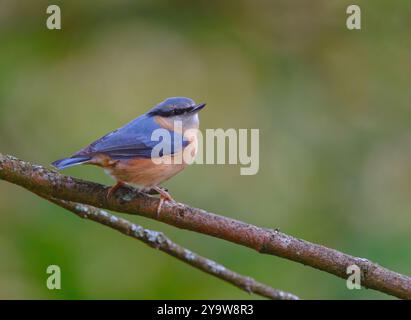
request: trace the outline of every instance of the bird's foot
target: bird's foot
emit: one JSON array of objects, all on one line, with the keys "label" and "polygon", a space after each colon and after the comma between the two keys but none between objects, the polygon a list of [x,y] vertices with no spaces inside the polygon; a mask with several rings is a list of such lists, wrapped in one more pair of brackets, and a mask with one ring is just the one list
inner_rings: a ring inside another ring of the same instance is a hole
[{"label": "bird's foot", "polygon": [[[151,187],[147,188],[140,188],[139,191],[148,195],[158,195],[161,193],[154,188],[154,187]],[[163,190],[164,191],[168,192],[168,189],[163,187],[157,187]]]},{"label": "bird's foot", "polygon": [[109,188],[106,195],[106,200],[108,200],[113,196],[116,191],[125,185],[125,183],[121,181],[118,181],[115,185]]},{"label": "bird's foot", "polygon": [[156,214],[157,220],[160,216],[162,206],[165,201],[174,201],[174,200],[168,192],[164,189],[160,187],[156,186],[152,188],[152,189],[156,191],[160,194],[160,199],[159,204],[156,211],[157,215]]}]

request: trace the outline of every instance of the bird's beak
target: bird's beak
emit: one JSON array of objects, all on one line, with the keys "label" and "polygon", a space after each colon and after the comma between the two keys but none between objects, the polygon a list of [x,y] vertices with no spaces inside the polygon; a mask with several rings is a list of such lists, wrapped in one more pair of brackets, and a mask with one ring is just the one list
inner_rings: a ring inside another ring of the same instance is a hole
[{"label": "bird's beak", "polygon": [[198,112],[206,106],[206,103],[203,103],[196,105],[192,110],[191,112],[194,113]]}]

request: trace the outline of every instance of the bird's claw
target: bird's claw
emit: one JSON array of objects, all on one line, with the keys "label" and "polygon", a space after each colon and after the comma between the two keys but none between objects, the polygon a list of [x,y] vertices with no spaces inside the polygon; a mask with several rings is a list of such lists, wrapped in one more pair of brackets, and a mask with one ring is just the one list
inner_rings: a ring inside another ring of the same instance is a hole
[{"label": "bird's claw", "polygon": [[114,194],[117,190],[123,186],[124,186],[124,183],[120,181],[118,182],[113,186],[108,189],[106,196],[106,200],[108,201]]},{"label": "bird's claw", "polygon": [[174,201],[174,200],[169,193],[165,190],[159,187],[154,187],[153,189],[157,191],[160,195],[160,198],[158,206],[156,212],[156,218],[158,219],[160,218],[161,210],[162,206],[165,201]]}]

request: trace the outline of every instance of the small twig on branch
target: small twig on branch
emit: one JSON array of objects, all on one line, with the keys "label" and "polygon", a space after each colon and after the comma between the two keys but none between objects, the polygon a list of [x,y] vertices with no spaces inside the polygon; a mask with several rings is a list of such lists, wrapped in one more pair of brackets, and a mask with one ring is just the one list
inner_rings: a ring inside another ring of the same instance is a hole
[{"label": "small twig on branch", "polygon": [[82,218],[88,219],[107,226],[120,232],[143,242],[149,246],[162,251],[198,269],[216,277],[226,281],[249,293],[253,293],[274,300],[298,300],[298,297],[290,293],[275,289],[264,284],[258,282],[252,278],[242,275],[230,270],[214,261],[201,256],[177,244],[172,241],[162,233],[144,228],[136,224],[97,208],[91,206],[53,198],[39,194],[43,198],[52,202],[72,212]]},{"label": "small twig on branch", "polygon": [[61,175],[57,172],[19,160],[13,157],[0,154],[0,178],[21,186],[36,193],[40,193],[64,200],[87,204],[97,207],[125,213],[139,215],[164,222],[177,227],[209,235],[252,248],[262,253],[271,254],[304,264],[335,275],[342,278],[347,279],[347,266],[356,265],[360,268],[362,274],[361,281],[362,286],[380,291],[400,298],[411,299],[411,278],[384,268],[366,259],[351,256],[330,248],[298,239],[278,231],[259,227],[202,210],[190,207],[181,203],[165,202],[162,207],[161,216],[157,216],[158,199],[129,189],[121,189],[108,200],[106,196],[108,187],[74,178]]}]

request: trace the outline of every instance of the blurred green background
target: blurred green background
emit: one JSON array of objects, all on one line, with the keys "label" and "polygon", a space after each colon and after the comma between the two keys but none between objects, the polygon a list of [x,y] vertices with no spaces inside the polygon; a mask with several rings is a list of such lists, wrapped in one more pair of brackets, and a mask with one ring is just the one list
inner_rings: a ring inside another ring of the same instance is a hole
[{"label": "blurred green background", "polygon": [[[398,272],[411,274],[411,158],[410,53],[411,3],[407,1],[357,0],[362,10],[362,31],[348,31],[345,25],[347,7],[352,1],[148,1],[24,1],[2,0],[0,4],[0,151],[43,165],[76,151],[98,137],[122,125],[168,96],[187,96],[209,105],[201,114],[201,128],[260,128],[260,172],[254,176],[240,176],[240,166],[194,165],[165,184],[177,200],[214,212],[268,228],[279,228],[286,233],[358,256],[365,257]],[[240,299],[257,298],[103,226],[82,220],[16,186],[0,181],[0,298],[71,299],[118,298],[148,299],[165,298]],[[344,280],[296,263],[270,256],[266,256],[224,241],[178,229],[139,217],[127,217],[142,225],[164,232],[175,241],[232,269],[305,298],[385,299],[389,296],[370,290],[347,290]],[[91,167],[77,167],[66,170],[66,174],[107,184],[113,183],[100,169]],[[62,272],[62,291],[49,291],[46,287],[46,267],[52,264],[60,265]],[[46,30],[46,6],[57,3],[62,9],[62,30]]]}]

